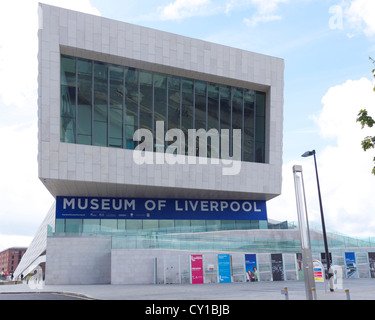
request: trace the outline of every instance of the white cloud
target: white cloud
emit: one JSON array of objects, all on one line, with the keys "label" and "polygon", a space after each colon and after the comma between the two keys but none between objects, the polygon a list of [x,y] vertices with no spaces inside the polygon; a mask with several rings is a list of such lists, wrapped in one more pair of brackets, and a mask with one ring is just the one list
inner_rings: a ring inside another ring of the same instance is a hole
[{"label": "white cloud", "polygon": [[[375,95],[372,89],[374,84],[366,78],[355,81],[349,80],[343,84],[330,88],[322,100],[323,106],[321,112],[315,119],[320,131],[320,135],[324,138],[334,139],[336,144],[327,146],[317,154],[318,169],[322,194],[324,213],[327,228],[341,233],[359,236],[375,236],[375,199],[374,195],[375,185],[375,177],[371,174],[373,154],[369,152],[364,152],[361,147],[361,140],[367,135],[375,135],[374,130],[361,130],[360,124],[356,122],[356,116],[361,108],[366,108],[370,111],[375,109]],[[297,218],[292,168],[293,164],[302,164],[304,173],[308,211],[310,220],[320,223],[320,214],[313,158],[300,159],[293,163],[286,163],[283,167],[283,194],[269,203],[269,213],[271,218],[278,219],[296,220]],[[306,149],[315,147],[307,144]],[[301,150],[301,154],[306,150]]]},{"label": "white cloud", "polygon": [[242,21],[249,27],[256,26],[260,22],[267,22],[274,21],[283,19],[281,15],[276,15],[275,13],[281,3],[288,3],[290,0],[272,0],[268,1],[258,0],[250,0],[246,1],[256,7],[256,11],[250,19],[246,18]]},{"label": "white cloud", "polygon": [[[1,205],[0,216],[0,251],[10,246],[24,245],[37,229],[50,208],[53,198],[38,179],[37,156],[37,85],[38,67],[37,63],[38,45],[38,0],[0,1],[0,56],[0,146],[2,153],[0,160],[0,201]],[[100,12],[91,5],[89,0],[45,0],[44,3],[93,14],[100,15]],[[18,242],[18,238],[22,243]]]},{"label": "white cloud", "polygon": [[262,0],[250,0],[250,2],[256,6],[260,14],[268,14],[275,11],[280,3],[286,3],[290,1],[288,0],[270,0],[266,1]]},{"label": "white cloud", "polygon": [[373,196],[375,188],[375,178],[371,173],[374,154],[370,151],[365,153],[361,147],[361,140],[368,135],[374,135],[374,130],[369,129],[361,130],[360,124],[356,122],[357,115],[360,109],[365,108],[370,111],[375,109],[375,95],[373,91],[373,83],[366,78],[355,81],[350,80],[339,86],[334,87],[329,90],[322,100],[324,107],[317,120],[322,137],[336,138],[337,145],[325,149],[322,153],[321,162],[321,168],[326,190],[327,204],[333,221],[338,221],[348,231],[352,231],[359,234],[372,231],[375,226],[375,197]]},{"label": "white cloud", "polygon": [[[0,159],[0,175],[1,179],[0,190],[0,201],[1,205],[0,218],[0,238],[5,239],[6,236],[12,236],[14,240],[16,235],[21,235],[23,241],[34,234],[42,221],[53,201],[53,198],[38,179],[37,152],[37,127],[36,123],[28,123],[15,126],[6,126],[0,127],[0,148],[2,152]],[[4,246],[5,241],[0,241],[0,249],[7,249]]]},{"label": "white cloud", "polygon": [[348,22],[351,28],[353,28],[359,32],[364,32],[366,36],[370,37],[375,35],[375,0],[354,0],[346,7],[345,14]]},{"label": "white cloud", "polygon": [[7,235],[5,236],[0,234],[0,251],[5,250],[12,247],[28,247],[32,241],[33,237],[14,235],[10,235],[12,236]]},{"label": "white cloud", "polygon": [[282,3],[287,3],[290,1],[288,0],[266,0],[268,1],[260,0],[228,0],[230,1],[226,1],[226,13],[229,13],[230,11],[251,7],[255,7],[259,14],[265,14],[267,15],[277,10],[279,4]]},{"label": "white cloud", "polygon": [[31,102],[36,101],[37,77],[37,9],[36,2],[32,1],[3,1],[0,5],[0,29],[3,30],[0,34],[0,96],[6,105],[12,105],[20,109],[20,111],[28,111]]},{"label": "white cloud", "polygon": [[160,19],[165,20],[180,20],[185,18],[189,18],[197,16],[206,16],[219,13],[229,14],[233,11],[243,11],[251,9],[256,11],[251,18],[246,18],[242,21],[248,26],[254,26],[261,22],[267,22],[282,19],[282,16],[275,14],[280,3],[286,3],[290,0],[271,0],[267,1],[259,0],[220,0],[216,1],[206,0],[176,0],[167,5],[158,8],[158,14]]},{"label": "white cloud", "polygon": [[175,1],[163,7],[158,7],[160,18],[163,20],[180,20],[185,18],[189,18],[195,16],[200,16],[207,15],[212,10],[213,4],[208,0],[175,0]]},{"label": "white cloud", "polygon": [[246,18],[243,20],[246,26],[251,27],[253,27],[257,25],[258,23],[263,22],[268,22],[272,21],[281,20],[282,18],[282,16],[276,15],[258,15],[260,16],[255,15],[250,19]]},{"label": "white cloud", "polygon": [[[4,30],[0,34],[0,95],[5,105],[18,108],[22,112],[29,114],[33,112],[30,106],[34,104],[37,98],[37,60],[38,40],[37,36],[38,30],[38,0],[16,0],[14,1],[2,1],[0,4],[0,30]],[[91,6],[89,0],[45,0],[44,3],[59,6],[93,14],[100,14],[98,10]]]}]

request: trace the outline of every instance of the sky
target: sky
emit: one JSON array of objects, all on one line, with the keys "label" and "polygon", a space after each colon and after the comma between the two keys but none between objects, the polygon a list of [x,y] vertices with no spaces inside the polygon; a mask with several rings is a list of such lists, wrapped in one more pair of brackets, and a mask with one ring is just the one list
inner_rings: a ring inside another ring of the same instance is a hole
[{"label": "sky", "polygon": [[[372,89],[375,84],[371,71],[374,67],[368,57],[375,57],[375,0],[158,0],[46,0],[41,2],[144,26],[233,47],[282,58],[285,62],[283,157],[283,176],[282,195],[268,202],[268,217],[280,221],[297,221],[297,216],[292,169],[293,165],[302,165],[310,226],[320,227],[320,213],[313,157],[300,158],[305,151],[316,150],[320,183],[326,226],[328,230],[356,237],[375,237],[375,177],[371,173],[375,154],[373,150],[365,152],[361,149],[361,140],[368,135],[375,135],[375,129],[363,129],[355,120],[359,110],[365,108],[375,117],[375,93]],[[38,12],[36,0],[0,0],[0,145],[2,152],[0,160],[0,251],[13,246],[28,246],[53,202],[53,198],[38,179],[37,150],[37,88]]]}]

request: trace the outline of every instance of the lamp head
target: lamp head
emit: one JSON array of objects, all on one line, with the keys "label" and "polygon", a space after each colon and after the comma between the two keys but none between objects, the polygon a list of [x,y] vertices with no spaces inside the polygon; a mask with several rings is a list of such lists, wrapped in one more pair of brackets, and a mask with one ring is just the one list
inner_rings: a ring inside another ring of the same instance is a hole
[{"label": "lamp head", "polygon": [[301,156],[303,157],[307,157],[311,156],[315,154],[315,150],[311,150],[313,151],[307,151]]}]

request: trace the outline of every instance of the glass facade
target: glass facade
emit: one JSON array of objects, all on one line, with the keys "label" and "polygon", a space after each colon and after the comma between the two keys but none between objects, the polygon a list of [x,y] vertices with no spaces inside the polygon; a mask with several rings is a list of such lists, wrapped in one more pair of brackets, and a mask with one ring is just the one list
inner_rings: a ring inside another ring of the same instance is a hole
[{"label": "glass facade", "polygon": [[[222,129],[229,129],[229,155],[232,155],[234,148],[241,146],[241,161],[265,163],[266,123],[266,93],[242,88],[228,86],[192,79],[153,72],[62,55],[61,63],[61,142],[129,149],[134,149],[139,142],[133,140],[134,132],[140,128],[149,129],[155,138],[155,121],[164,121],[165,132],[170,129],[181,129],[185,136],[185,154],[188,155],[188,129],[205,130],[216,129],[220,133]],[[221,156],[220,148],[221,144],[216,142],[209,136],[207,143],[207,157],[217,158]],[[241,129],[242,141],[232,140],[233,129]],[[154,140],[154,151],[160,151],[160,147],[169,146],[158,146]]]},{"label": "glass facade", "polygon": [[60,233],[114,233],[135,234],[164,233],[190,233],[229,230],[267,229],[268,225],[267,221],[255,221],[233,220],[136,220],[114,219],[56,219],[55,232]]},{"label": "glass facade", "polygon": [[[233,149],[241,145],[241,161],[265,163],[266,94],[258,91],[212,83],[199,80],[147,71],[125,66],[116,65],[69,56],[61,55],[61,142],[135,150],[139,142],[133,139],[134,133],[141,128],[148,129],[154,136],[154,152],[165,152],[169,145],[175,145],[175,141],[165,142],[165,145],[158,145],[156,139],[156,121],[164,121],[164,134],[170,129],[180,129],[185,135],[185,152],[181,147],[179,153],[188,155],[188,129],[205,130],[216,129],[219,134],[222,129],[229,129],[229,155],[232,156]],[[190,233],[228,230],[267,229],[267,221],[206,220],[94,220],[56,219],[56,232],[81,234],[90,233],[142,234],[157,233]],[[220,136],[216,138],[208,135],[206,157],[211,158],[220,158],[221,152]],[[241,129],[242,139],[233,141],[232,136],[233,129]],[[199,156],[197,147],[196,156]]]}]

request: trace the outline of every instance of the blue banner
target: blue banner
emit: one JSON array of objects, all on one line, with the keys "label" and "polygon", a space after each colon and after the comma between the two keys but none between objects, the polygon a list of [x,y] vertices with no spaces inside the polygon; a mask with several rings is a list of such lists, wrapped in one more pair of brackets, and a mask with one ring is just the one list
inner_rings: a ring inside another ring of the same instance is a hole
[{"label": "blue banner", "polygon": [[245,265],[247,277],[247,281],[254,282],[259,280],[258,278],[257,263],[256,254],[245,254]]},{"label": "blue banner", "polygon": [[267,220],[266,201],[233,200],[171,199],[118,198],[79,197],[56,197],[56,219],[140,219],[171,220]]},{"label": "blue banner", "polygon": [[229,254],[218,254],[218,263],[219,279],[219,283],[231,283],[231,259]]},{"label": "blue banner", "polygon": [[352,278],[359,278],[358,269],[357,267],[355,253],[353,252],[345,252],[345,259],[346,277],[347,279]]}]

